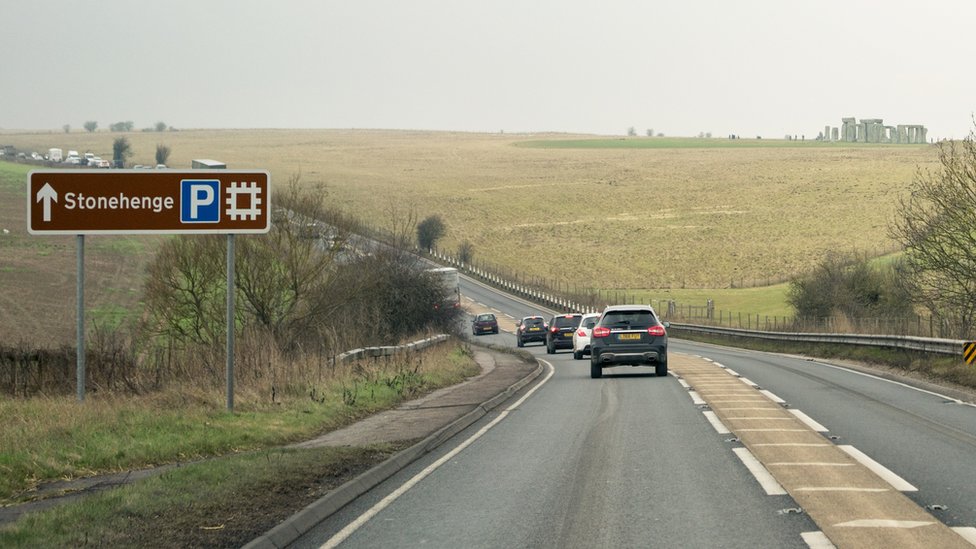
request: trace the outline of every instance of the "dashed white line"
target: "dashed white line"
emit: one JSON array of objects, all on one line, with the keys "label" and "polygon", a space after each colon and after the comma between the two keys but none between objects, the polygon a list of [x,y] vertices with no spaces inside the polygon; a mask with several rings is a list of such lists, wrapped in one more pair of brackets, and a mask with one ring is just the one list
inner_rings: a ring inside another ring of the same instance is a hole
[{"label": "dashed white line", "polygon": [[740,377],[739,380],[745,384],[751,387],[758,388],[758,385],[747,378],[743,377]]},{"label": "dashed white line", "polygon": [[713,411],[709,411],[702,412],[706,418],[716,431],[720,434],[730,434],[731,432],[722,422]]},{"label": "dashed white line", "polygon": [[732,450],[754,476],[767,495],[787,495],[786,491],[763,466],[748,449],[740,447]]},{"label": "dashed white line", "polygon": [[801,537],[810,549],[836,549],[835,545],[832,543],[822,531],[816,531],[814,532],[805,532],[801,533]]},{"label": "dashed white line", "polygon": [[976,528],[972,527],[954,527],[950,528],[972,545],[976,546]]},{"label": "dashed white line", "polygon": [[827,428],[817,422],[801,411],[796,409],[790,409],[789,412],[802,422],[815,431],[820,432],[830,432]]},{"label": "dashed white line", "polygon": [[879,519],[861,519],[835,524],[834,527],[856,527],[879,528],[899,528],[908,529],[937,524],[933,521],[911,521],[901,520]]},{"label": "dashed white line", "polygon": [[891,485],[897,490],[904,492],[914,492],[919,490],[916,487],[854,447],[849,445],[838,445],[837,447],[852,457]]},{"label": "dashed white line", "polygon": [[785,403],[786,401],[777,396],[771,392],[767,390],[760,390],[759,392],[761,393],[771,400],[779,404]]},{"label": "dashed white line", "polygon": [[693,401],[693,404],[698,405],[703,405],[708,404],[701,397],[697,392],[692,390],[688,392]]}]

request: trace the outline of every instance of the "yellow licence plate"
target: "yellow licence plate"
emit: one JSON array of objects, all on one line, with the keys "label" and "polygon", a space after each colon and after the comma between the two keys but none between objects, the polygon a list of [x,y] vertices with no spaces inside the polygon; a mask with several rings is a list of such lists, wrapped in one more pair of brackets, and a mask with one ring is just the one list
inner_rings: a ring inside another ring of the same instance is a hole
[{"label": "yellow licence plate", "polygon": [[533,327],[531,329],[530,327],[528,331],[539,331],[540,329],[541,328]]},{"label": "yellow licence plate", "polygon": [[618,335],[618,340],[641,340],[641,334],[637,333],[624,333]]}]

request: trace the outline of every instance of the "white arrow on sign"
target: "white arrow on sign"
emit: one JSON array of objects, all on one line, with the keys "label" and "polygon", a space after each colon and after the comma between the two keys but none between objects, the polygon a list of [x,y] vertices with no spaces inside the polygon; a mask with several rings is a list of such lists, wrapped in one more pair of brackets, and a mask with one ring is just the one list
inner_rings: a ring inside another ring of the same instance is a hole
[{"label": "white arrow on sign", "polygon": [[36,201],[39,202],[43,199],[43,222],[51,222],[51,201],[58,202],[58,193],[51,187],[49,183],[46,183],[38,192],[36,196]]}]

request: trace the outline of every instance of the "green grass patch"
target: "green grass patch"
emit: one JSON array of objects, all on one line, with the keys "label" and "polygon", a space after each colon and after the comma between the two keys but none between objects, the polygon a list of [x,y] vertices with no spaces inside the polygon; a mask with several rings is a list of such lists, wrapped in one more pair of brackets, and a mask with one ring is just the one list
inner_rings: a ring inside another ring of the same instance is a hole
[{"label": "green grass patch", "polygon": [[402,446],[378,445],[366,448],[325,448],[302,450],[275,449],[234,456],[171,469],[155,477],[110,491],[89,496],[82,502],[64,504],[45,511],[28,514],[9,528],[0,531],[0,547],[74,547],[87,546],[134,547],[240,547],[348,479],[387,458]]},{"label": "green grass patch", "polygon": [[12,190],[19,190],[26,193],[27,177],[32,168],[38,167],[8,162],[0,161],[0,187]]}]

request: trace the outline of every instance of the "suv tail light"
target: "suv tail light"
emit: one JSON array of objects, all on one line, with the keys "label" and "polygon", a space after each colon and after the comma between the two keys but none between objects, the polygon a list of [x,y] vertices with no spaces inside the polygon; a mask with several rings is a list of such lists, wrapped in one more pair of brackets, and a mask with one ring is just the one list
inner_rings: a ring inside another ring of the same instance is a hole
[{"label": "suv tail light", "polygon": [[550,327],[550,332],[554,334],[559,332],[560,331],[558,327],[554,325]]},{"label": "suv tail light", "polygon": [[580,329],[577,333],[578,336],[581,337],[586,337],[586,332],[584,329]]},{"label": "suv tail light", "polygon": [[647,329],[648,333],[652,336],[665,336],[666,332],[664,327],[660,325],[655,325],[657,326],[652,326]]},{"label": "suv tail light", "polygon": [[595,327],[592,332],[591,337],[596,338],[601,338],[609,336],[611,332],[610,328],[601,326],[599,327]]}]

